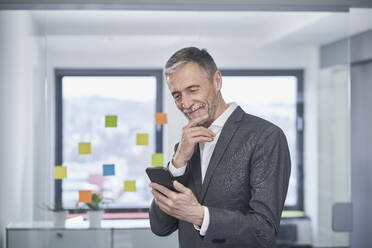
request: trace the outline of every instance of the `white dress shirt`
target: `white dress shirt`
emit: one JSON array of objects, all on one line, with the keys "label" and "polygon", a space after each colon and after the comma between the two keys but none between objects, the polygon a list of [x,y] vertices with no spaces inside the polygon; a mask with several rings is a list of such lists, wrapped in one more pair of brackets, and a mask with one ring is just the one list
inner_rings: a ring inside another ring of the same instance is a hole
[{"label": "white dress shirt", "polygon": [[[208,142],[200,142],[199,145],[200,150],[201,162],[202,184],[212,155],[215,147],[220,135],[222,129],[227,120],[235,109],[236,109],[237,105],[236,103],[230,103],[225,111],[212,123],[208,129],[215,133],[216,135],[213,140],[214,141]],[[204,206],[204,216],[203,221],[201,227],[194,225],[195,228],[200,231],[200,235],[205,236],[207,230],[209,225],[209,212],[208,208]],[[186,169],[186,165],[177,169],[170,161],[169,169],[173,176],[178,177],[184,174]]]}]

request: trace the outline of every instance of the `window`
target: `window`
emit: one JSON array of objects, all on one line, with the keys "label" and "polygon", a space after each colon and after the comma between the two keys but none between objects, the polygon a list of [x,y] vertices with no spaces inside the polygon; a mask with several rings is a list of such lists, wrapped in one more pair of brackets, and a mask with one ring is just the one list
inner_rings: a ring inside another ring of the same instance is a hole
[{"label": "window", "polygon": [[246,112],[263,118],[270,121],[280,127],[286,135],[291,155],[291,161],[292,167],[289,187],[285,204],[285,209],[290,210],[303,210],[303,179],[302,175],[303,171],[303,83],[303,73],[301,70],[289,71],[278,70],[270,71],[248,71],[222,70],[223,79],[222,94],[227,102],[233,101],[238,103]]},{"label": "window", "polygon": [[[148,180],[145,174],[145,168],[151,166],[151,158],[153,153],[162,153],[162,126],[155,126],[155,112],[162,112],[162,70],[56,70],[56,77],[57,110],[56,115],[56,165],[62,165],[67,167],[68,178],[55,181],[56,202],[61,201],[65,209],[74,209],[79,197],[79,190],[90,190],[102,193],[105,198],[110,199],[110,203],[106,206],[109,212],[122,211],[139,211],[148,209],[153,196],[148,188]],[[115,175],[103,176],[103,164],[115,164]],[[117,127],[105,127],[106,115],[117,116]],[[137,134],[148,134],[148,146],[136,145]],[[91,154],[79,155],[79,143],[90,143]],[[135,181],[136,192],[124,192],[124,181]]]},{"label": "window", "polygon": [[[101,191],[105,197],[112,199],[106,212],[127,211],[146,211],[152,199],[151,193],[147,186],[148,180],[144,172],[146,167],[151,166],[151,155],[156,152],[162,153],[162,126],[156,126],[154,122],[154,114],[162,111],[162,70],[57,70],[56,105],[56,165],[65,165],[68,170],[68,178],[55,181],[56,202],[61,201],[66,209],[73,209],[78,199],[78,190]],[[267,119],[282,128],[287,138],[291,154],[292,169],[289,188],[285,205],[286,210],[303,210],[303,74],[302,70],[286,71],[281,70],[269,71],[252,71],[222,70],[223,80],[222,94],[227,102],[235,101],[248,113]],[[149,133],[149,146],[140,146],[136,145],[136,133]],[[80,142],[91,142],[91,155],[78,155],[78,146]],[[105,128],[105,115],[116,115],[118,119],[116,128]],[[115,176],[102,176],[103,164],[115,164]],[[124,192],[123,188],[125,180],[136,181],[136,192]]]}]

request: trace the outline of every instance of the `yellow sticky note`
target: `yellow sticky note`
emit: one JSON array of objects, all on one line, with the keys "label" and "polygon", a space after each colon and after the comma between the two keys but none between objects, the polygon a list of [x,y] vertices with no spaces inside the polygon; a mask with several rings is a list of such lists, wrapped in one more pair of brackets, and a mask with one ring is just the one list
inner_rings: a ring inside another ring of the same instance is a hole
[{"label": "yellow sticky note", "polygon": [[168,123],[167,120],[167,114],[165,113],[156,113],[155,116],[155,120],[156,124],[163,125],[163,124],[167,124]]},{"label": "yellow sticky note", "polygon": [[80,190],[79,193],[79,202],[87,203],[91,203],[92,201],[92,192],[89,190]]},{"label": "yellow sticky note", "polygon": [[117,127],[117,116],[115,115],[106,115],[105,118],[105,127]]},{"label": "yellow sticky note", "polygon": [[136,192],[136,181],[124,181],[124,192]]},{"label": "yellow sticky note", "polygon": [[63,179],[67,177],[67,167],[63,166],[55,166],[54,169],[54,178],[57,179]]},{"label": "yellow sticky note", "polygon": [[156,154],[152,154],[152,166],[159,167],[163,167],[164,163],[163,153],[154,153]]},{"label": "yellow sticky note", "polygon": [[148,143],[149,135],[145,133],[138,133],[137,136],[137,145],[142,145],[147,146],[149,142]]},{"label": "yellow sticky note", "polygon": [[81,155],[87,154],[91,154],[91,143],[79,143],[79,150],[78,154]]}]

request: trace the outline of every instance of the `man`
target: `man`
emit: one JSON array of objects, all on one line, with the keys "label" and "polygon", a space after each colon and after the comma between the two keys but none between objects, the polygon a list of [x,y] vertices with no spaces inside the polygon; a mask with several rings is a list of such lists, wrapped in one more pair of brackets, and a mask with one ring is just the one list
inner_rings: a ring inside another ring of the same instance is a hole
[{"label": "man", "polygon": [[150,183],[154,197],[150,210],[150,222],[152,231],[158,236],[167,236],[179,228],[179,247],[184,248],[207,247],[274,247],[279,228],[281,214],[287,191],[290,173],[290,156],[286,139],[281,129],[269,122],[246,113],[234,103],[226,104],[221,94],[222,76],[213,59],[207,51],[192,47],[178,50],[167,62],[164,70],[168,86],[179,110],[183,112],[189,122],[182,130],[182,138],[175,148],[175,154],[167,167],[175,178],[174,185],[176,192],[156,183]]}]

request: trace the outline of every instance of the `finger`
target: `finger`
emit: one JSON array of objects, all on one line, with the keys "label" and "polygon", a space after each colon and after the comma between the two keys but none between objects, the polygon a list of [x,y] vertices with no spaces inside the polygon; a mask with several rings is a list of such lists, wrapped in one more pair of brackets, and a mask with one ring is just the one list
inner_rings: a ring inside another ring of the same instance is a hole
[{"label": "finger", "polygon": [[209,136],[214,137],[217,135],[214,132],[204,127],[200,127],[200,126],[198,127],[193,127],[189,128],[187,132],[192,133],[198,131],[198,132],[202,132],[208,135]]},{"label": "finger", "polygon": [[199,123],[207,119],[208,117],[208,115],[205,115],[197,117],[194,119],[190,120],[190,122],[184,127],[187,128],[197,126]]},{"label": "finger", "polygon": [[181,210],[172,208],[169,206],[161,202],[158,202],[157,204],[160,209],[167,214],[172,216],[178,219],[181,219],[182,214],[184,214],[184,210]]},{"label": "finger", "polygon": [[214,138],[214,136],[204,130],[194,130],[196,131],[192,131],[187,134],[189,138],[190,137],[193,138],[193,137],[202,136],[212,138]]},{"label": "finger", "polygon": [[152,191],[154,192],[152,192],[154,196],[155,199],[159,202],[163,203],[163,204],[168,206],[170,205],[172,201],[161,193],[155,190]]},{"label": "finger", "polygon": [[212,142],[213,140],[213,138],[201,136],[197,136],[197,137],[191,139],[190,142],[192,142],[194,144],[201,142]]},{"label": "finger", "polygon": [[178,219],[181,219],[182,221],[182,214],[184,214],[184,211],[176,210],[172,209],[165,205],[161,203],[158,204],[160,205],[158,205],[161,210],[167,214],[174,217]]},{"label": "finger", "polygon": [[159,184],[153,182],[149,184],[151,185],[150,186],[154,189],[158,191],[163,194],[169,198],[171,198],[174,193],[172,190],[170,190],[167,188]]},{"label": "finger", "polygon": [[173,185],[177,191],[178,191],[182,193],[188,193],[189,191],[189,189],[182,184],[180,183],[176,180],[174,180]]},{"label": "finger", "polygon": [[160,209],[164,212],[168,214],[170,214],[170,210],[168,206],[161,202],[157,201],[156,202],[156,203]]},{"label": "finger", "polygon": [[164,186],[158,183],[154,182],[150,182],[149,185],[152,189],[159,190],[159,188],[164,187]]}]

